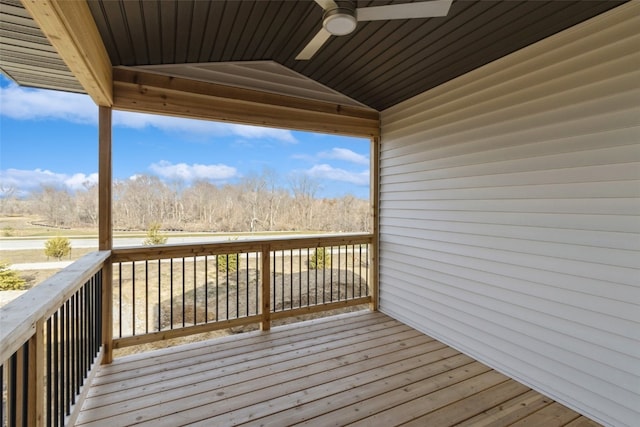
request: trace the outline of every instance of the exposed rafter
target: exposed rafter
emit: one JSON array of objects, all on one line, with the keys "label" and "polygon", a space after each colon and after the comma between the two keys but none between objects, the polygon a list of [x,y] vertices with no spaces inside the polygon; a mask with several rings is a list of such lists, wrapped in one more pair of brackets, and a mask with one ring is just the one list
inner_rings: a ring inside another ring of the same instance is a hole
[{"label": "exposed rafter", "polygon": [[111,106],[113,102],[112,85],[112,69],[110,60],[88,6],[85,0],[68,1],[52,0],[22,0],[23,4],[61,57],[86,91],[99,106]]},{"label": "exposed rafter", "polygon": [[114,108],[124,110],[238,123],[271,127],[276,127],[364,137],[379,136],[379,113],[372,109],[311,100],[241,88],[119,68],[113,68],[114,86]]}]

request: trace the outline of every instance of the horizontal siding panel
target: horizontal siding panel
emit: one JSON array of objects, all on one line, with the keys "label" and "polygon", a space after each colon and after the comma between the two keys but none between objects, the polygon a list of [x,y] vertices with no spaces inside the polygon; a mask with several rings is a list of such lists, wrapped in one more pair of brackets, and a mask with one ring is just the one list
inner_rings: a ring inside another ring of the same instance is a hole
[{"label": "horizontal siding panel", "polygon": [[640,416],[640,240],[640,50],[640,3],[631,3],[508,56],[382,112],[379,194],[380,222],[379,309],[459,349],[606,425],[631,426]]},{"label": "horizontal siding panel", "polygon": [[410,209],[403,209],[387,208],[381,222],[389,218],[404,220],[427,220],[463,222],[473,224],[499,224],[536,227],[559,228],[570,230],[592,231],[622,233],[640,233],[640,222],[636,216],[595,215],[584,213],[580,215],[563,214],[483,212],[449,211],[445,210],[437,211],[421,211]]},{"label": "horizontal siding panel", "polygon": [[[545,322],[551,323],[558,320],[537,311],[511,305],[505,310],[494,300],[477,293],[462,292],[454,287],[442,287],[435,279],[421,280],[416,284],[411,283],[411,278],[391,270],[388,275],[383,272],[382,278],[404,277],[406,284],[404,288],[410,294],[414,289],[416,298],[423,297],[428,300],[437,300],[450,310],[457,313],[457,319],[465,317],[465,313],[474,312],[489,314],[483,318],[490,318],[499,325],[503,324],[509,333],[528,337],[527,341],[532,346],[529,351],[542,352],[548,356],[556,354],[559,359],[571,360],[571,366],[585,374],[593,373],[603,383],[633,391],[640,376],[640,367],[633,365],[634,357],[619,353],[602,346],[593,346],[589,342],[575,337],[581,332],[580,327],[575,326],[567,333],[554,331],[550,333],[548,328],[544,326]],[[616,365],[615,369],[607,369],[608,364],[599,360],[607,360]],[[629,366],[628,370],[619,369],[620,366]],[[573,351],[567,351],[563,347],[572,348]],[[494,326],[486,330],[496,330]],[[439,290],[447,290],[447,294]],[[496,312],[497,307],[501,310]]]},{"label": "horizontal siding panel", "polygon": [[[561,319],[567,320],[567,324],[554,323],[558,330],[565,332],[575,330],[575,325],[581,325],[590,332],[578,336],[586,341],[593,337],[599,345],[629,356],[638,356],[639,349],[633,344],[640,340],[640,330],[636,329],[634,323],[624,318],[625,314],[632,313],[637,307],[630,301],[613,301],[609,303],[617,309],[615,313],[604,312],[600,297],[588,294],[582,291],[563,289],[539,282],[535,276],[528,280],[509,277],[476,269],[463,267],[434,260],[416,257],[388,248],[388,258],[394,261],[393,265],[382,270],[390,277],[406,280],[406,275],[411,275],[419,283],[425,279],[424,273],[428,272],[428,279],[444,278],[448,277],[455,288],[463,289],[505,302],[516,307],[523,307]],[[631,367],[631,371],[639,373],[640,366]],[[618,331],[626,331],[628,336],[621,335]],[[420,268],[413,262],[419,262]]]},{"label": "horizontal siding panel", "polygon": [[[533,239],[496,237],[483,233],[483,229],[479,229],[474,233],[467,233],[416,229],[408,227],[382,227],[384,232],[399,237],[406,237],[412,239],[419,239],[424,247],[432,245],[439,248],[447,247],[457,244],[485,249],[499,250],[530,255],[539,255],[548,257],[593,263],[603,264],[603,268],[610,266],[622,267],[630,269],[629,275],[632,279],[640,277],[640,269],[638,269],[638,251],[615,249],[583,245],[577,245],[564,242],[560,243]],[[604,264],[603,260],[610,260]]]},{"label": "horizontal siding panel", "polygon": [[[586,183],[552,184],[510,185],[493,186],[432,189],[420,190],[420,182],[409,183],[405,186],[389,184],[381,187],[384,193],[384,200],[448,200],[501,199],[510,199],[517,198],[524,194],[531,198],[559,198],[563,199],[582,198],[634,198],[640,196],[640,188],[634,180],[626,181],[613,181]],[[640,171],[640,162],[637,167]]]},{"label": "horizontal siding panel", "polygon": [[485,167],[475,166],[469,166],[467,171],[451,176],[442,176],[442,170],[409,172],[388,176],[382,176],[380,180],[381,185],[404,183],[415,186],[410,188],[416,188],[420,182],[431,181],[417,188],[428,190],[443,188],[474,188],[486,186],[530,185],[543,184],[620,181],[637,180],[639,176],[638,170],[640,163],[636,162],[619,162],[614,164],[555,168],[546,168],[538,170],[524,170],[519,172],[505,171],[500,173],[500,165],[496,166],[497,171],[491,172]]},{"label": "horizontal siding panel", "polygon": [[[530,278],[532,274],[541,277],[554,277],[554,275],[562,275],[562,279],[552,281],[560,288],[568,288],[583,289],[587,292],[606,298],[621,301],[630,301],[638,305],[640,298],[640,292],[637,288],[638,269],[609,266],[602,264],[593,267],[589,263],[545,256],[533,255],[472,246],[403,238],[390,235],[382,242],[400,245],[405,245],[413,253],[432,258],[440,261],[505,275],[524,278]],[[628,313],[633,319],[638,320],[638,310]],[[544,284],[550,279],[540,279]],[[570,282],[565,284],[561,281],[566,280]],[[590,283],[589,279],[596,281]]]},{"label": "horizontal siding panel", "polygon": [[554,242],[575,245],[627,250],[632,251],[640,251],[640,233],[600,231],[554,227],[545,228],[531,225],[525,219],[520,226],[506,225],[504,221],[497,220],[496,224],[482,223],[480,229],[476,223],[458,222],[446,219],[435,220],[418,218],[414,219],[386,216],[381,219],[380,226],[389,231],[388,227],[401,227],[427,231],[443,231],[455,233],[468,233],[517,239]]},{"label": "horizontal siding panel", "polygon": [[381,209],[391,206],[397,209],[436,210],[452,210],[505,212],[566,213],[579,214],[583,212],[602,215],[636,215],[640,210],[640,200],[631,198],[585,199],[516,199],[503,200],[499,199],[491,200],[469,200],[387,201],[381,197],[380,205]]},{"label": "horizontal siding panel", "polygon": [[[471,147],[466,147],[467,155],[449,150],[443,154],[443,158],[438,157],[436,150],[431,151],[432,155],[423,155],[405,156],[384,160],[389,166],[385,176],[394,174],[428,170],[435,174],[440,169],[471,168],[476,175],[495,173],[499,170],[504,173],[512,172],[538,170],[538,168],[551,169],[605,165],[613,163],[637,162],[640,150],[637,146],[638,137],[637,130],[630,129],[614,132],[605,132],[587,137],[566,138],[544,143],[539,142],[511,147],[469,153]],[[602,140],[616,141],[617,144],[610,143],[604,148]],[[597,149],[590,144],[599,144],[601,148]],[[394,161],[398,162],[399,166],[393,166]],[[588,140],[581,146],[580,141]]]},{"label": "horizontal siding panel", "polygon": [[[563,100],[563,106],[554,101],[561,98],[542,99],[531,104],[511,108],[506,107],[502,110],[490,113],[479,112],[479,114],[465,120],[460,120],[444,125],[432,124],[418,133],[394,136],[388,136],[400,140],[412,140],[415,136],[432,139],[437,143],[437,138],[449,138],[461,140],[467,139],[471,136],[475,138],[485,138],[491,135],[506,133],[511,133],[525,129],[534,129],[541,126],[560,125],[564,123],[565,127],[575,121],[583,121],[587,118],[593,118],[607,112],[618,111],[632,111],[637,108],[637,101],[640,91],[635,83],[639,78],[640,72],[624,75],[625,84],[623,91],[616,93],[612,84],[604,84],[598,85],[598,98],[583,98],[588,91],[576,90],[570,100]],[[403,147],[391,151],[390,155],[397,155],[408,150]],[[487,120],[488,116],[493,116],[491,121]]]}]

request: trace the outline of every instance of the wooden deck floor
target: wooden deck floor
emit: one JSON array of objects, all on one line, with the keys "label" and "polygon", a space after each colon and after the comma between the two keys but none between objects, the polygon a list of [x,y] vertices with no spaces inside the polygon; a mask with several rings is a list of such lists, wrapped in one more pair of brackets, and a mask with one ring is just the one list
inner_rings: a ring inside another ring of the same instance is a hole
[{"label": "wooden deck floor", "polygon": [[310,425],[319,426],[345,425],[378,426],[412,425],[417,426],[596,426],[594,422],[415,330],[380,313],[360,312],[279,327],[267,333],[248,333],[116,359],[112,365],[102,367],[93,383],[78,419],[77,426],[100,426],[151,425],[155,427],[188,425],[219,426],[249,425],[262,426]]}]

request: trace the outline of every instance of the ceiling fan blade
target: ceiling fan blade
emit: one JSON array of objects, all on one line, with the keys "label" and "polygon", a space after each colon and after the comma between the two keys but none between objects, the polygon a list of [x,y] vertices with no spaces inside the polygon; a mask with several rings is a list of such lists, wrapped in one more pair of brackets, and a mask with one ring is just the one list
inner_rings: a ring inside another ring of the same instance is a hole
[{"label": "ceiling fan blade", "polygon": [[338,8],[338,6],[335,2],[334,0],[315,0],[316,3],[321,6],[324,10],[328,10]]},{"label": "ceiling fan blade", "polygon": [[329,38],[332,35],[322,27],[314,37],[296,57],[295,60],[308,60],[312,58],[315,54],[323,45]]},{"label": "ceiling fan blade", "polygon": [[398,4],[361,8],[356,8],[356,16],[358,21],[366,21],[385,20],[402,19],[421,18],[447,16],[453,0],[432,0],[412,3]]}]

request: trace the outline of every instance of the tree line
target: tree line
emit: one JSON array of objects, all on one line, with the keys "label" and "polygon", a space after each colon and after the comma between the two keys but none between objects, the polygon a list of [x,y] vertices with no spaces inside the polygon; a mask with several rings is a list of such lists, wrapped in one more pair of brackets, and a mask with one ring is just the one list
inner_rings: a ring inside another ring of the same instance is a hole
[{"label": "tree line", "polygon": [[[163,230],[230,232],[284,231],[290,230],[352,232],[372,230],[369,201],[349,195],[338,198],[321,198],[317,196],[321,183],[303,174],[290,178],[286,185],[281,185],[274,171],[266,170],[259,174],[246,176],[237,183],[220,185],[207,181],[197,181],[188,185],[179,181],[166,182],[154,175],[138,175],[134,179],[113,182],[113,224],[115,230],[146,230],[154,224],[160,224]],[[46,185],[26,197],[11,196],[0,199],[0,210],[4,215],[27,214],[40,216],[48,225],[58,227],[98,227],[98,186],[86,184],[84,189],[74,192]]]}]

